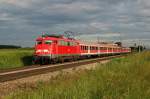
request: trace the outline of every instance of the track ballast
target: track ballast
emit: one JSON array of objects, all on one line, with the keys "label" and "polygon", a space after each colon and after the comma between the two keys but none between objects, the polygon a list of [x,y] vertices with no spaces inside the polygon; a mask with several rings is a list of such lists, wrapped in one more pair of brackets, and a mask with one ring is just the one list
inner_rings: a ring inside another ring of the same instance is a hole
[{"label": "track ballast", "polygon": [[115,55],[117,56],[113,56],[98,58],[90,59],[77,61],[64,63],[62,64],[49,65],[37,66],[21,68],[9,70],[4,71],[0,72],[0,82],[4,82],[18,79],[31,76],[36,75],[42,74],[50,72],[58,71],[64,69],[71,68],[83,65],[94,63],[99,62],[104,60],[108,60],[114,58],[121,57],[124,55]]}]

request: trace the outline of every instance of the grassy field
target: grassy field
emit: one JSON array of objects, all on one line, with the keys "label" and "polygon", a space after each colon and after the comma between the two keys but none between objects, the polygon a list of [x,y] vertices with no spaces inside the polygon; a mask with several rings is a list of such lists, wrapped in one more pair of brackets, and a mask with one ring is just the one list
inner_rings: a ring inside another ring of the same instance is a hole
[{"label": "grassy field", "polygon": [[0,52],[0,69],[12,68],[16,67],[20,67],[28,65],[31,65],[32,63],[33,50],[31,49],[1,49]]},{"label": "grassy field", "polygon": [[100,65],[102,64],[98,64],[99,66],[95,70],[79,71],[74,74],[70,75],[66,74],[62,74],[53,79],[48,82],[42,82],[42,81],[36,84],[28,86],[26,86],[22,88],[10,95],[5,98],[8,99],[150,99],[150,52],[144,52],[139,54],[138,54],[119,59],[114,59],[110,62],[106,64]]}]

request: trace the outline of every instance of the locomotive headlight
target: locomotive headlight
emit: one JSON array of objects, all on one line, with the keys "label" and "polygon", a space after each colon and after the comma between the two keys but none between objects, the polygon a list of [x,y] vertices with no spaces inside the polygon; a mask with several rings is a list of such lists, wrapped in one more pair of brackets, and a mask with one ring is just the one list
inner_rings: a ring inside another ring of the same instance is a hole
[{"label": "locomotive headlight", "polygon": [[36,53],[41,52],[41,50],[36,50]]},{"label": "locomotive headlight", "polygon": [[44,49],[43,52],[50,52],[46,49]]},{"label": "locomotive headlight", "polygon": [[36,53],[45,52],[50,52],[46,49],[42,50],[36,50]]}]

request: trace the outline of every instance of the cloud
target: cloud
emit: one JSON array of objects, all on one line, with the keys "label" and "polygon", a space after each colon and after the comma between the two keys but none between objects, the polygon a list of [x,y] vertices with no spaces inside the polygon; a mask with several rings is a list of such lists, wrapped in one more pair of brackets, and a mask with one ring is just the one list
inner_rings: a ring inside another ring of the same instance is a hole
[{"label": "cloud", "polygon": [[22,1],[18,0],[2,0],[1,3],[8,4],[16,6],[25,8],[30,7],[35,3],[40,3],[42,1],[38,0],[20,0]]},{"label": "cloud", "polygon": [[[0,0],[0,32],[3,36],[0,37],[0,42],[4,41],[9,39],[10,42],[16,42],[14,43],[19,44],[21,38],[21,42],[26,41],[30,41],[34,40],[37,35],[44,31],[47,32],[63,32],[68,30],[74,31],[79,37],[79,34],[83,36],[92,35],[98,35],[102,37],[107,39],[111,37],[115,39],[119,35],[116,33],[122,33],[124,39],[141,38],[141,39],[145,38],[146,39],[150,37],[150,16],[150,1],[146,0],[90,0],[20,0]],[[24,43],[21,45],[28,46],[32,46],[33,43]],[[109,34],[110,32],[115,34]]]}]

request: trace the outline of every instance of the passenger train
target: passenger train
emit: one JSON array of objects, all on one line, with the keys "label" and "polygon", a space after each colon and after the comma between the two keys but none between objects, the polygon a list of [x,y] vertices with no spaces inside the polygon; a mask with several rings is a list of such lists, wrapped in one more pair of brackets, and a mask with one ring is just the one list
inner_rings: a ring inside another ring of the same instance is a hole
[{"label": "passenger train", "polygon": [[127,47],[123,47],[118,45],[119,44],[105,43],[99,43],[85,42],[71,38],[68,38],[62,35],[49,35],[45,34],[37,38],[36,41],[35,47],[34,58],[33,62],[36,64],[38,63],[41,64],[46,64],[51,63],[62,62],[65,60],[74,60],[86,58],[95,57],[110,55],[121,54],[126,53],[130,53],[131,51],[131,49]]}]

